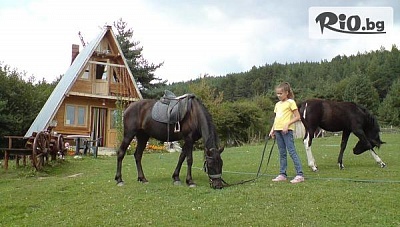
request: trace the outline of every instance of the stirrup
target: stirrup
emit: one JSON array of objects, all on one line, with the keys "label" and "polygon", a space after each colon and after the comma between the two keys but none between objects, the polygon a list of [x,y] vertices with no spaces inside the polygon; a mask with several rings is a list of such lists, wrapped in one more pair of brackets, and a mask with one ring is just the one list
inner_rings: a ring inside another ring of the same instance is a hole
[{"label": "stirrup", "polygon": [[181,131],[181,130],[179,121],[175,124],[174,131],[176,133]]}]

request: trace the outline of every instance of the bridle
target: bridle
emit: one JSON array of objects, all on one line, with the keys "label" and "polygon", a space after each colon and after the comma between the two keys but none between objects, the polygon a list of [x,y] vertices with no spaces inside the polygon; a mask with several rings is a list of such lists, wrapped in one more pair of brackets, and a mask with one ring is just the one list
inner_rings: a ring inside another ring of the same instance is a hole
[{"label": "bridle", "polygon": [[[221,174],[209,174],[208,168],[207,165],[207,158],[212,159],[214,158],[210,156],[206,156],[206,157],[203,168],[204,168],[204,171],[208,174],[210,182],[210,187],[212,187],[212,184],[214,180],[219,179],[224,183],[223,187],[228,187],[256,181],[262,174],[261,173],[261,169],[263,162],[267,145],[270,138],[269,136],[264,146],[261,159],[258,170],[256,175],[257,176],[253,178],[248,180],[244,180],[236,183],[230,184],[223,180],[222,176],[222,172]],[[266,167],[268,167],[272,153],[273,149],[275,145],[276,140],[274,139],[272,147],[271,147]],[[266,168],[265,171],[266,173]]]},{"label": "bridle", "polygon": [[205,159],[203,166],[204,172],[206,172],[208,175],[209,179],[210,187],[212,187],[213,181],[218,179],[222,179],[220,180],[225,183],[225,182],[222,178],[222,173],[216,174],[210,174],[207,165],[208,162],[206,161],[209,159],[213,159],[215,158],[211,156],[207,156],[206,154]]}]

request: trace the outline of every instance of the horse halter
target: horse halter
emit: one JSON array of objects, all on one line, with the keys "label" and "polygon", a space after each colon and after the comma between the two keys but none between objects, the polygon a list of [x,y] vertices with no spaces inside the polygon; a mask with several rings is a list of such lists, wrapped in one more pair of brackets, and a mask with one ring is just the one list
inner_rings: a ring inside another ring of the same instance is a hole
[{"label": "horse halter", "polygon": [[223,181],[222,178],[222,173],[218,174],[210,174],[209,170],[207,166],[207,159],[214,159],[214,158],[210,156],[206,156],[203,167],[204,171],[205,172],[207,173],[210,181],[210,185],[212,188],[212,185],[213,181],[219,179]]}]

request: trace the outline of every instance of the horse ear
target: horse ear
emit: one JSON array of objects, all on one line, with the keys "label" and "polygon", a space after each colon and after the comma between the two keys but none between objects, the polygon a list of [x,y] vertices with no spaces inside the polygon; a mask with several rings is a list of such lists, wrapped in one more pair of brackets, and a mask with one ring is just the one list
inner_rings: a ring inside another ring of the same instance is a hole
[{"label": "horse ear", "polygon": [[218,149],[220,150],[218,150],[220,154],[224,151],[224,146],[220,148]]}]

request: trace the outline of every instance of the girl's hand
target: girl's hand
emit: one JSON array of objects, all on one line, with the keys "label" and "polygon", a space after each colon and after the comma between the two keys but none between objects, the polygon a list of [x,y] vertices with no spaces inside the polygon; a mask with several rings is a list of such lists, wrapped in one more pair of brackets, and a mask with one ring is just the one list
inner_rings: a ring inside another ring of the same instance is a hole
[{"label": "girl's hand", "polygon": [[272,129],[269,134],[270,137],[274,139],[275,137],[274,131]]},{"label": "girl's hand", "polygon": [[288,128],[289,126],[290,125],[286,124],[283,129],[282,132],[284,134],[286,134],[288,132]]}]

